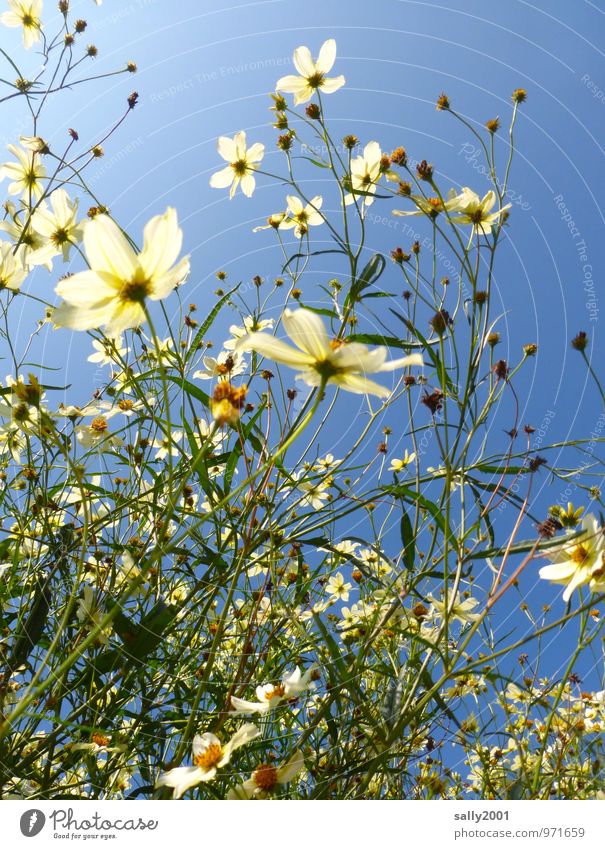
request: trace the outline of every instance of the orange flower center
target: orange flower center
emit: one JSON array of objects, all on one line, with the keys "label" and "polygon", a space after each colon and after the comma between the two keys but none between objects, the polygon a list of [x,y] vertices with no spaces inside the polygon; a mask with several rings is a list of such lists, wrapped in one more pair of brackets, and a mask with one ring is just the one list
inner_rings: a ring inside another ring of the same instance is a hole
[{"label": "orange flower center", "polygon": [[91,423],[90,428],[96,432],[100,433],[104,432],[107,428],[108,424],[105,418],[100,416],[93,419]]},{"label": "orange flower center", "polygon": [[93,743],[94,743],[98,746],[107,746],[109,742],[109,738],[103,735],[99,734],[93,734],[91,739]]},{"label": "orange flower center", "polygon": [[208,770],[218,765],[222,757],[222,746],[218,743],[212,743],[202,752],[193,757],[193,761],[194,765]]},{"label": "orange flower center", "polygon": [[267,702],[274,698],[282,698],[285,693],[285,688],[283,684],[277,684],[271,689],[266,691],[264,697]]},{"label": "orange flower center", "polygon": [[273,765],[263,764],[254,772],[254,781],[257,787],[263,791],[271,791],[277,783],[277,770]]},{"label": "orange flower center", "polygon": [[583,545],[579,543],[571,552],[571,558],[574,563],[579,566],[582,566],[589,557],[589,552],[587,548]]}]

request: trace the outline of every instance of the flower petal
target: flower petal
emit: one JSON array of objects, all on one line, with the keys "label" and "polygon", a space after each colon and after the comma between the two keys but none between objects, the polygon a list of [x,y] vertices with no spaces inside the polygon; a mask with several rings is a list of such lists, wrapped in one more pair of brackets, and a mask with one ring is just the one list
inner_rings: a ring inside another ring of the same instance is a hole
[{"label": "flower petal", "polygon": [[312,365],[313,358],[269,334],[265,333],[254,332],[243,337],[236,343],[235,350],[252,350],[279,363],[295,367]]},{"label": "flower petal", "polygon": [[130,280],[134,275],[138,266],[136,254],[124,235],[112,219],[105,215],[100,215],[87,224],[84,233],[84,242],[85,252],[92,269],[96,271],[107,272],[124,281]]},{"label": "flower petal", "polygon": [[284,328],[296,346],[316,361],[325,359],[333,354],[329,338],[322,319],[310,310],[301,308],[296,310],[285,309],[283,316]]},{"label": "flower petal", "polygon": [[296,69],[302,77],[308,77],[313,75],[316,71],[316,66],[309,48],[305,46],[300,46],[294,50],[293,57],[293,61]]},{"label": "flower petal", "polygon": [[333,39],[328,39],[323,44],[320,50],[318,58],[315,67],[317,71],[322,74],[328,73],[333,67],[336,57],[336,41]]}]

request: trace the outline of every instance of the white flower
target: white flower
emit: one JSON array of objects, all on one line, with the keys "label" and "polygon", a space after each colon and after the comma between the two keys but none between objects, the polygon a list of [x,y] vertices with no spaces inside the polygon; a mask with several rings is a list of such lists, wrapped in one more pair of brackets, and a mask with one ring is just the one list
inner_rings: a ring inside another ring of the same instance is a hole
[{"label": "white flower", "polygon": [[587,514],[582,521],[582,534],[554,549],[550,549],[544,555],[553,562],[539,570],[539,575],[542,579],[566,585],[562,599],[567,603],[575,589],[582,585],[589,583],[592,592],[602,591],[605,587],[605,539],[596,517],[592,514]]},{"label": "white flower", "polygon": [[51,209],[45,204],[40,205],[32,217],[32,229],[46,240],[46,244],[31,254],[30,261],[34,264],[44,264],[57,255],[62,254],[64,262],[68,260],[71,246],[81,241],[83,233],[81,224],[76,221],[78,205],[77,200],[72,202],[66,192],[62,189],[56,189],[50,196]]},{"label": "white flower", "polygon": [[270,319],[260,320],[253,316],[248,316],[243,319],[243,326],[235,325],[230,325],[229,332],[233,338],[224,342],[223,348],[230,351],[234,350],[239,339],[253,332],[259,332],[274,328],[274,320]]},{"label": "white flower", "polygon": [[276,685],[268,684],[261,685],[256,687],[257,702],[249,701],[232,696],[231,703],[235,714],[241,713],[245,714],[254,713],[265,714],[276,707],[285,700],[297,698],[306,690],[313,686],[311,682],[311,677],[316,667],[312,664],[303,675],[298,665],[290,675],[284,674],[281,683]]},{"label": "white flower", "polygon": [[330,78],[325,76],[333,67],[336,57],[336,43],[334,39],[329,39],[323,43],[318,58],[314,60],[308,47],[300,46],[294,52],[293,57],[294,65],[300,76],[288,75],[280,78],[276,84],[276,90],[294,94],[294,106],[308,102],[317,90],[327,94],[335,92],[345,84],[344,76]]},{"label": "white flower", "polygon": [[172,431],[170,438],[165,436],[159,439],[155,439],[151,444],[151,446],[158,449],[155,456],[154,460],[162,460],[166,458],[169,453],[174,457],[178,457],[183,453],[179,445],[183,437],[183,431]]},{"label": "white flower", "polygon": [[109,365],[124,358],[130,350],[123,346],[122,336],[118,336],[114,338],[110,337],[100,340],[93,340],[92,345],[96,352],[87,357],[87,361],[101,365]]},{"label": "white flower", "polygon": [[189,272],[189,257],[175,263],[182,246],[182,232],[178,226],[176,210],[169,208],[163,215],[152,218],[145,227],[143,251],[137,254],[116,224],[107,215],[100,215],[87,224],[84,233],[84,247],[91,270],[78,273],[59,282],[55,291],[65,301],[53,312],[53,319],[57,325],[82,330],[106,327],[108,335],[116,335],[128,328],[141,326],[145,319],[145,299],[160,300],[168,296],[177,285],[183,281]]},{"label": "white flower", "polygon": [[324,221],[323,217],[318,210],[322,207],[323,200],[321,196],[314,196],[306,206],[297,196],[287,196],[287,211],[286,215],[281,222],[278,229],[283,230],[294,229],[296,237],[300,239],[307,233],[310,226],[320,226]]},{"label": "white flower", "polygon": [[427,597],[434,607],[436,614],[443,618],[449,609],[449,622],[457,620],[464,624],[471,623],[479,619],[482,613],[474,612],[479,603],[478,599],[470,598],[462,598],[458,592],[455,599],[452,604],[452,598],[448,596],[447,605],[444,599],[440,600],[436,600],[430,595]]},{"label": "white flower", "polygon": [[439,197],[426,197],[422,195],[411,195],[410,198],[417,206],[416,210],[404,211],[396,209],[391,211],[393,215],[403,217],[425,215],[435,219],[439,213],[457,211],[462,208],[468,199],[466,195],[456,193],[455,189],[451,189],[448,194],[448,199],[444,201]]},{"label": "white flower", "polygon": [[304,768],[304,759],[302,753],[297,750],[292,755],[287,762],[278,767],[272,764],[262,764],[254,771],[249,779],[228,791],[227,800],[247,800],[255,798],[264,799],[276,789],[278,785],[285,785],[294,779]]},{"label": "white flower", "polygon": [[365,375],[378,372],[387,372],[413,365],[423,365],[422,357],[417,353],[392,361],[386,361],[387,349],[381,346],[370,351],[365,345],[356,342],[346,343],[340,340],[331,340],[320,317],[308,309],[301,308],[294,311],[286,309],[283,315],[283,323],[286,331],[296,346],[295,348],[267,333],[253,332],[239,340],[236,347],[242,350],[253,350],[280,363],[299,369],[299,377],[312,387],[331,382],[348,391],[358,394],[374,394],[380,397],[387,397],[392,393],[387,388],[368,379]]},{"label": "white flower", "polygon": [[243,130],[235,135],[233,139],[223,136],[218,139],[217,148],[220,155],[229,165],[212,175],[210,179],[210,186],[214,188],[226,188],[230,186],[230,198],[233,198],[237,188],[240,183],[242,191],[247,197],[251,197],[255,188],[255,179],[254,174],[264,155],[264,144],[256,143],[247,149],[246,134]]},{"label": "white flower", "polygon": [[203,782],[210,781],[216,776],[218,769],[226,765],[230,760],[232,753],[237,749],[259,736],[260,732],[256,726],[250,723],[245,723],[224,746],[218,737],[211,733],[205,733],[194,737],[192,748],[192,756],[193,766],[175,768],[161,774],[154,787],[168,787],[173,788],[173,799],[179,799],[189,789]]},{"label": "white flower", "polygon": [[103,450],[108,450],[122,444],[122,440],[110,432],[108,426],[107,416],[96,416],[89,425],[81,425],[76,428],[76,436],[81,445],[85,448],[99,448]]},{"label": "white flower", "polygon": [[298,482],[297,489],[304,494],[300,500],[300,504],[309,506],[316,510],[320,510],[328,499],[328,494],[327,490],[329,485],[326,481],[313,481],[304,476],[308,475],[303,469],[293,474],[293,478]]},{"label": "white flower", "polygon": [[42,138],[38,136],[20,136],[20,142],[23,147],[33,152],[40,153],[48,153],[49,148],[47,142]]},{"label": "white flower", "polygon": [[414,453],[409,454],[406,448],[403,458],[399,459],[393,459],[390,464],[389,471],[397,472],[401,472],[406,466],[414,462],[416,458],[416,454]]},{"label": "white flower", "polygon": [[0,22],[6,26],[11,27],[17,27],[21,26],[23,29],[23,44],[27,50],[40,40],[42,27],[41,21],[42,7],[42,0],[8,0],[8,4],[12,10],[4,13],[0,17]]},{"label": "white flower", "polygon": [[8,187],[8,195],[16,195],[20,194],[28,203],[30,198],[39,199],[43,193],[43,187],[40,180],[46,176],[46,170],[41,163],[38,153],[27,151],[9,143],[7,150],[16,157],[17,162],[8,162],[0,165],[0,181],[6,178],[12,181]]},{"label": "white flower", "polygon": [[0,292],[4,289],[9,289],[17,292],[27,275],[27,271],[23,265],[24,253],[23,245],[15,251],[14,245],[0,240]]},{"label": "white flower", "polygon": [[510,203],[495,212],[491,212],[496,202],[496,193],[492,190],[488,191],[482,199],[469,188],[464,187],[457,200],[455,221],[460,224],[472,225],[476,233],[486,235],[492,233],[492,228],[498,224],[503,213],[511,207]]},{"label": "white flower", "polygon": [[[22,251],[22,262],[24,267],[28,270],[36,264],[32,261],[32,257],[35,252],[44,247],[44,238],[32,229],[31,224],[27,224],[28,217],[25,215],[22,222],[18,215],[14,215],[12,220],[7,219],[0,222],[0,230],[8,234],[15,244],[19,244],[19,250]],[[52,269],[52,260],[43,263],[50,272]]]},{"label": "white flower", "polygon": [[[375,199],[370,195],[375,194],[376,184],[382,173],[381,163],[382,153],[379,143],[371,140],[364,148],[363,155],[356,156],[351,162],[351,183],[352,193],[345,196],[345,203],[350,206],[358,197],[369,207]],[[355,192],[369,193],[359,195]]]},{"label": "white flower", "polygon": [[243,373],[247,366],[245,359],[238,352],[232,351],[223,351],[216,358],[208,356],[203,357],[202,361],[204,368],[193,373],[193,378],[204,380],[219,378],[229,379]]},{"label": "white flower", "polygon": [[335,575],[331,576],[325,587],[325,592],[330,595],[333,601],[341,600],[344,601],[348,601],[350,591],[352,588],[352,584],[346,582],[341,572],[339,572]]},{"label": "white flower", "polygon": [[[83,591],[83,597],[79,600],[76,612],[76,616],[81,625],[86,627],[91,631],[95,629],[101,621],[104,615],[104,612],[96,596],[94,589],[89,585],[85,585]],[[104,645],[109,644],[109,639],[112,629],[110,624],[100,631],[97,637],[97,641]]]}]

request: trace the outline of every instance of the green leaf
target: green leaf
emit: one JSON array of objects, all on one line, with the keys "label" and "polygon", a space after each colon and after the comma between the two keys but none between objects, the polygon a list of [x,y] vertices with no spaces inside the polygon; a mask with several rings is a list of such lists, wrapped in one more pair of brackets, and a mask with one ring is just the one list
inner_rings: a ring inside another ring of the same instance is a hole
[{"label": "green leaf", "polygon": [[192,357],[197,353],[197,346],[202,341],[204,336],[212,325],[217,315],[233,294],[238,289],[240,284],[239,284],[221,297],[197,331],[192,340],[185,358],[185,362],[189,362]]}]

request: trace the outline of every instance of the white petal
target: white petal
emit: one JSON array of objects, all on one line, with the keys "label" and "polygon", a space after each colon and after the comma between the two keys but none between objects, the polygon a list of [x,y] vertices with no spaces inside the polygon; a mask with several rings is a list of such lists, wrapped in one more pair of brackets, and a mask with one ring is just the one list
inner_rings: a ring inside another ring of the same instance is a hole
[{"label": "white petal", "polygon": [[391,390],[377,383],[357,374],[347,373],[335,377],[332,381],[342,388],[357,394],[370,394],[385,398],[391,395]]},{"label": "white petal", "polygon": [[314,360],[306,354],[296,349],[282,341],[266,333],[261,333],[255,332],[241,338],[237,343],[235,347],[236,350],[252,350],[279,363],[282,363],[294,367],[311,365]]},{"label": "white petal", "polygon": [[247,173],[242,176],[240,183],[242,191],[246,197],[251,197],[255,189],[256,183],[254,176],[249,173]]},{"label": "white petal", "polygon": [[277,782],[281,784],[286,784],[296,777],[304,767],[304,758],[301,752],[297,749],[286,763],[277,770]]},{"label": "white petal", "polygon": [[155,785],[156,788],[165,786],[173,788],[173,799],[179,799],[189,789],[200,783],[203,779],[203,774],[199,767],[178,767],[161,774]]},{"label": "white petal", "polygon": [[130,280],[134,275],[138,265],[136,256],[131,246],[116,224],[106,215],[100,215],[87,224],[84,233],[84,245],[86,254],[92,269],[96,271],[105,271],[125,281]]},{"label": "white petal", "polygon": [[296,310],[285,309],[283,316],[284,328],[294,343],[304,352],[316,361],[325,359],[333,354],[329,338],[322,319],[310,310],[301,308]]},{"label": "white petal", "polygon": [[377,370],[381,372],[388,372],[393,370],[410,366],[424,366],[423,358],[421,354],[410,354],[410,355],[394,360],[386,362]]},{"label": "white petal", "polygon": [[118,291],[114,277],[105,273],[101,273],[91,270],[81,272],[60,280],[55,288],[55,293],[72,306],[88,308],[100,303],[108,299],[116,298]]},{"label": "white petal", "polygon": [[321,85],[321,90],[327,94],[332,93],[338,90],[345,85],[345,77],[341,75],[333,78],[325,78]]},{"label": "white petal", "polygon": [[210,179],[209,183],[211,187],[220,189],[229,187],[235,179],[235,173],[230,165],[225,168],[213,173]]},{"label": "white petal", "polygon": [[328,39],[322,44],[316,64],[316,70],[321,73],[324,74],[328,73],[333,67],[336,57],[336,41],[333,39]]},{"label": "white petal", "polygon": [[183,234],[178,225],[177,214],[175,208],[169,207],[164,214],[153,217],[144,228],[144,246],[139,258],[139,262],[145,272],[147,279],[151,281],[166,274],[178,257],[182,246]]},{"label": "white petal", "polygon": [[308,47],[304,46],[297,47],[293,54],[293,60],[296,70],[304,77],[312,76],[316,71],[316,66]]},{"label": "white petal", "polygon": [[217,141],[217,149],[220,156],[226,161],[230,163],[236,161],[237,157],[236,145],[235,140],[221,135]]}]

